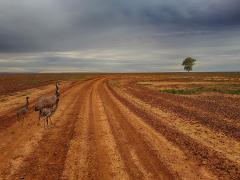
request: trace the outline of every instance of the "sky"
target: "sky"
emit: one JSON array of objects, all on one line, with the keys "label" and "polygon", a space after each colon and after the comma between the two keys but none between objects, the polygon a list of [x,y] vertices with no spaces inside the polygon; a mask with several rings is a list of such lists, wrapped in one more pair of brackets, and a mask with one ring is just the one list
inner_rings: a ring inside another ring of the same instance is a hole
[{"label": "sky", "polygon": [[164,72],[183,71],[181,63],[186,57],[190,56],[198,60],[193,70],[196,71],[240,71],[240,0],[170,0],[166,1],[160,0],[10,0],[0,0],[0,72]]}]

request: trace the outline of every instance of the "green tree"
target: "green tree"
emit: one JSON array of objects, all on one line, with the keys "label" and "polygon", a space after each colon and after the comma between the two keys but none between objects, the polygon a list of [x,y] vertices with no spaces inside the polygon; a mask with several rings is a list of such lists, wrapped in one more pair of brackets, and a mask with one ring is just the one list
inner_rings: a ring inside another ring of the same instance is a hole
[{"label": "green tree", "polygon": [[187,57],[182,63],[183,67],[184,65],[184,70],[189,71],[187,72],[192,71],[193,65],[195,65],[196,60],[190,57]]}]

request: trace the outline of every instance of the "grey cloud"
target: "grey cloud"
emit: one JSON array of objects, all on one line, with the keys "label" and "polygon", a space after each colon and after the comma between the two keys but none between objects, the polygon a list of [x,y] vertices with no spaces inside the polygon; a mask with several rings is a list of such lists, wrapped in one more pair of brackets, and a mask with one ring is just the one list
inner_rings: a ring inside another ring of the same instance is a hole
[{"label": "grey cloud", "polygon": [[[4,52],[8,51],[12,52],[17,51],[23,52],[34,51],[49,51],[66,50],[84,48],[83,46],[94,46],[94,38],[98,39],[103,32],[121,31],[121,28],[129,30],[131,34],[131,27],[138,33],[144,35],[142,28],[148,26],[161,32],[170,31],[199,29],[225,28],[240,25],[240,2],[236,0],[225,1],[221,0],[217,1],[213,1],[201,0],[197,2],[191,0],[175,1],[177,0],[165,1],[161,1],[151,0],[147,1],[141,0],[134,0],[130,1],[124,0],[120,1],[104,0],[93,0],[89,1],[85,0],[78,1],[74,0],[65,1],[61,0],[41,0],[43,1],[35,0],[12,1],[2,0],[0,3],[0,51]],[[113,37],[109,36],[104,36],[110,45]]]},{"label": "grey cloud", "polygon": [[[178,70],[182,68],[176,65],[180,59],[190,55],[195,56],[204,62],[210,59],[216,63],[222,64],[225,60],[224,57],[235,66],[227,68],[236,70],[236,58],[239,54],[240,40],[239,36],[240,20],[240,1],[236,0],[201,0],[197,1],[193,0],[171,0],[167,1],[151,0],[124,0],[118,1],[106,0],[13,0],[0,0],[0,60],[3,54],[11,54],[7,57],[4,57],[7,62],[0,61],[1,71],[3,67],[11,69],[14,65],[12,56],[24,61],[24,55],[26,55],[25,64],[18,61],[18,66],[29,71],[39,71],[51,69],[51,71],[65,67],[78,69],[106,71],[135,71]],[[98,52],[95,57],[91,59],[79,56],[76,60],[65,56],[60,57],[55,55],[58,52],[84,52],[89,50]],[[117,54],[109,55],[99,55],[104,54],[105,50],[113,50]],[[28,53],[33,53],[36,57],[28,58]],[[218,65],[219,69],[224,69],[222,65]],[[204,69],[200,64],[198,70]],[[50,55],[46,56],[47,51]],[[17,58],[18,54],[22,54]]]}]

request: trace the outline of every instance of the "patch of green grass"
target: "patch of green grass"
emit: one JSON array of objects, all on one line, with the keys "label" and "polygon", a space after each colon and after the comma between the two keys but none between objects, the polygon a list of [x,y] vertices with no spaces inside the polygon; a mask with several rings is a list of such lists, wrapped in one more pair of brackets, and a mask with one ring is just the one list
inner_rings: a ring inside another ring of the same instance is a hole
[{"label": "patch of green grass", "polygon": [[170,89],[160,90],[160,92],[168,93],[175,94],[197,94],[201,92],[202,90],[201,89],[203,88],[194,88],[192,89]]},{"label": "patch of green grass", "polygon": [[218,89],[213,89],[212,92],[217,92],[227,94],[240,94],[240,90],[232,90]]},{"label": "patch of green grass", "polygon": [[239,89],[235,90],[223,89],[215,88],[211,88],[197,87],[199,88],[185,89],[170,89],[160,90],[160,92],[174,94],[180,94],[185,95],[198,94],[204,92],[217,92],[227,94],[240,94],[240,90]]}]

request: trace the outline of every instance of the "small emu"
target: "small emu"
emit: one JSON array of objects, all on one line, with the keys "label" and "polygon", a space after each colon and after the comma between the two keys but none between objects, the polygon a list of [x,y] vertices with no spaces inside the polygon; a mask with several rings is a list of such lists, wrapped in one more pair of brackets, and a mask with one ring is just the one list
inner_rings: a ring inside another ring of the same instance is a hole
[{"label": "small emu", "polygon": [[57,81],[56,86],[56,90],[54,95],[50,96],[44,96],[39,99],[35,106],[35,111],[39,111],[39,119],[38,124],[40,124],[40,118],[42,117],[41,113],[42,109],[47,108],[47,109],[50,108],[54,107],[54,105],[56,105],[58,103],[60,95],[59,89],[58,85],[59,87],[59,83]]},{"label": "small emu", "polygon": [[18,119],[19,121],[22,117],[24,120],[25,116],[29,110],[29,99],[31,98],[27,97],[26,98],[26,104],[17,110],[16,114],[17,114]]},{"label": "small emu", "polygon": [[60,100],[57,100],[54,106],[49,108],[44,108],[40,110],[40,115],[41,117],[45,117],[46,119],[44,121],[44,127],[45,127],[46,122],[48,127],[48,120],[50,120],[50,123],[53,124],[51,118],[52,114],[53,116],[56,111],[58,107],[58,101]]}]

